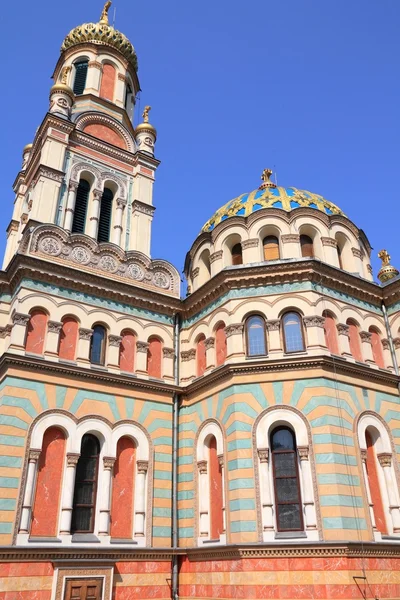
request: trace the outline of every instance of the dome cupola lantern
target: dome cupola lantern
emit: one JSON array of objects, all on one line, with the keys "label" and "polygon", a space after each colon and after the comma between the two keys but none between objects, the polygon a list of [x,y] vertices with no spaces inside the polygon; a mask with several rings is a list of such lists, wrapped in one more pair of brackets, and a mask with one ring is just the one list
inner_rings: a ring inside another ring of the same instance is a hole
[{"label": "dome cupola lantern", "polygon": [[378,273],[377,277],[383,284],[390,280],[398,276],[399,275],[399,271],[389,263],[391,258],[387,251],[384,249],[378,253],[378,257],[381,259],[382,263],[381,268]]},{"label": "dome cupola lantern", "polygon": [[151,106],[147,105],[144,109],[142,116],[143,120],[140,124],[138,124],[135,130],[135,140],[140,150],[149,153],[154,154],[154,145],[156,141],[157,136],[157,132],[154,126],[149,123],[149,113],[151,109]]}]

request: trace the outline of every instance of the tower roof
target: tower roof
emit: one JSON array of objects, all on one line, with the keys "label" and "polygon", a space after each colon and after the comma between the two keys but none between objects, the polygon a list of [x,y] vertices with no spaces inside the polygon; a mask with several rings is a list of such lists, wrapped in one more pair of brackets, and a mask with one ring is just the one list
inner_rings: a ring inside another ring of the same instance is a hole
[{"label": "tower roof", "polygon": [[108,0],[103,9],[99,22],[95,23],[86,23],[78,26],[71,30],[65,38],[61,47],[61,52],[76,45],[88,42],[98,44],[111,46],[120,52],[129,62],[136,72],[138,68],[137,57],[134,47],[125,35],[117,30],[108,23],[108,11],[112,2]]}]

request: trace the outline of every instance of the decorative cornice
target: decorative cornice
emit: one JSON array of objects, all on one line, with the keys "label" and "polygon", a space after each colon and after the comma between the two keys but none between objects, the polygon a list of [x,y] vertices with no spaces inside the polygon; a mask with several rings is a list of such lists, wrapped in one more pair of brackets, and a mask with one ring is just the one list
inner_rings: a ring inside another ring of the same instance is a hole
[{"label": "decorative cornice", "polygon": [[132,201],[132,213],[136,213],[134,212],[145,214],[145,215],[153,217],[155,209],[155,207],[149,205],[136,199]]},{"label": "decorative cornice", "polygon": [[149,343],[144,341],[139,341],[139,339],[136,343],[136,348],[138,353],[147,353],[149,347]]},{"label": "decorative cornice", "polygon": [[273,331],[279,331],[280,329],[280,319],[272,319],[266,321],[266,330],[270,332]]},{"label": "decorative cornice", "polygon": [[349,337],[349,325],[344,323],[338,323],[337,326],[337,330],[339,335],[343,335]]},{"label": "decorative cornice", "polygon": [[91,61],[88,63],[88,67],[91,68],[95,68],[101,71],[103,71],[103,65],[100,63],[96,61]]},{"label": "decorative cornice", "polygon": [[381,340],[382,346],[384,350],[389,350],[390,348],[389,340],[385,338]]},{"label": "decorative cornice", "polygon": [[325,317],[314,315],[312,316],[303,317],[303,320],[304,324],[307,328],[314,327],[319,327],[323,328],[325,323]]},{"label": "decorative cornice", "polygon": [[169,359],[174,359],[175,357],[175,352],[174,348],[164,347],[163,347],[162,351],[163,353],[163,357]]},{"label": "decorative cornice", "polygon": [[269,459],[269,449],[267,448],[259,448],[261,449],[257,449],[258,457],[259,457],[260,463],[268,463]]},{"label": "decorative cornice", "polygon": [[248,239],[241,242],[242,248],[242,249],[255,248],[259,246],[259,239],[257,238],[250,238],[252,239]]},{"label": "decorative cornice", "polygon": [[41,452],[41,450],[39,449],[30,449],[29,452],[29,462],[37,462],[40,456]]},{"label": "decorative cornice", "polygon": [[93,334],[93,329],[83,328],[79,328],[79,338],[85,340],[90,340]]},{"label": "decorative cornice", "polygon": [[74,453],[67,453],[67,466],[76,466],[80,457],[80,454]]},{"label": "decorative cornice", "polygon": [[109,334],[108,337],[109,346],[119,347],[122,341],[122,336],[115,335],[111,334]]},{"label": "decorative cornice", "polygon": [[214,348],[215,346],[215,339],[214,337],[210,337],[205,340],[205,347],[206,351]]},{"label": "decorative cornice", "polygon": [[48,179],[50,179],[59,183],[63,182],[65,174],[63,171],[57,170],[47,166],[39,165],[38,169],[34,175],[34,178],[37,179],[42,176]]},{"label": "decorative cornice", "polygon": [[103,466],[104,470],[112,470],[114,466],[116,459],[112,457],[103,457]]},{"label": "decorative cornice", "polygon": [[364,463],[368,462],[367,461],[368,456],[367,449],[361,449],[360,455],[361,457],[361,461]]},{"label": "decorative cornice", "polygon": [[12,325],[10,324],[7,325],[3,327],[0,327],[0,338],[4,338],[8,337],[11,333],[12,329]]},{"label": "decorative cornice", "polygon": [[200,272],[200,268],[198,267],[197,267],[191,271],[191,275],[192,279],[194,279],[198,276]]},{"label": "decorative cornice", "polygon": [[393,342],[395,349],[400,349],[400,337],[397,337],[393,339]]},{"label": "decorative cornice", "polygon": [[226,337],[229,337],[233,335],[238,335],[243,333],[244,325],[243,323],[237,323],[235,324],[230,324],[225,327],[225,331]]},{"label": "decorative cornice", "polygon": [[391,467],[392,461],[392,453],[384,452],[377,455],[378,460],[382,468],[389,467]]},{"label": "decorative cornice", "polygon": [[197,464],[198,470],[200,474],[207,474],[207,460],[201,460],[197,462]]},{"label": "decorative cornice", "polygon": [[353,255],[358,258],[362,260],[363,258],[363,254],[361,250],[357,248],[353,247],[351,249]]},{"label": "decorative cornice", "polygon": [[308,461],[309,459],[309,446],[297,446],[298,454],[300,461]]},{"label": "decorative cornice", "polygon": [[52,321],[48,321],[48,331],[53,333],[57,333],[57,334],[61,331],[63,324],[62,322]]},{"label": "decorative cornice", "polygon": [[196,350],[193,348],[185,351],[181,351],[181,358],[182,362],[186,362],[195,359],[196,355]]},{"label": "decorative cornice", "polygon": [[149,462],[146,460],[138,460],[137,463],[137,470],[139,474],[146,474],[148,470]]},{"label": "decorative cornice", "polygon": [[372,333],[365,331],[360,331],[359,335],[362,342],[372,344]]},{"label": "decorative cornice", "polygon": [[17,312],[13,314],[12,319],[14,325],[18,325],[25,326],[27,325],[30,319],[30,315],[29,314],[19,313]]},{"label": "decorative cornice", "polygon": [[321,241],[323,246],[327,246],[336,248],[338,247],[338,243],[337,242],[334,238],[326,237],[321,237]]},{"label": "decorative cornice", "polygon": [[210,263],[212,263],[216,261],[217,260],[221,259],[223,255],[223,250],[219,250],[211,254],[210,255]]},{"label": "decorative cornice", "polygon": [[298,234],[285,234],[281,236],[281,239],[282,243],[300,243],[300,235]]}]

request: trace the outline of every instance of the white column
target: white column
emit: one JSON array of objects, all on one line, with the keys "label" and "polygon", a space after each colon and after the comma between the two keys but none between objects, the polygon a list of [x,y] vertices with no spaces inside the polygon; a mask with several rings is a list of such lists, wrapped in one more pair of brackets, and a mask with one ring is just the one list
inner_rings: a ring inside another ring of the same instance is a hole
[{"label": "white column", "polygon": [[99,522],[98,535],[109,535],[111,502],[111,487],[113,467],[116,459],[111,457],[103,457],[103,469],[102,484],[100,493],[101,501],[99,517]]},{"label": "white column", "polygon": [[205,340],[206,360],[206,370],[207,372],[211,370],[215,367],[216,362],[215,351],[215,338],[211,337],[210,337]]},{"label": "white column", "polygon": [[212,277],[223,269],[223,250],[219,250],[210,255],[211,275]]},{"label": "white column", "polygon": [[183,369],[182,378],[181,376],[182,381],[186,381],[191,379],[195,377],[196,373],[195,374],[196,358],[196,349],[192,348],[192,349],[185,351],[181,351],[181,361],[185,364]]},{"label": "white column", "polygon": [[367,494],[367,498],[369,506],[369,510],[372,527],[374,534],[378,531],[377,530],[374,512],[374,506],[372,500],[367,470],[367,450],[363,449],[361,452],[361,456],[363,473],[365,484]]},{"label": "white column", "polygon": [[62,326],[62,322],[52,321],[48,321],[47,326],[47,332],[45,348],[45,355],[54,357],[58,356],[59,341],[60,333]]},{"label": "white column", "polygon": [[79,328],[79,338],[77,354],[77,361],[89,364],[90,360],[89,358],[91,337],[93,333],[93,329]]},{"label": "white column", "polygon": [[349,325],[341,323],[337,324],[339,348],[342,356],[353,358],[350,350],[349,335]]},{"label": "white column", "polygon": [[136,490],[136,494],[134,529],[134,536],[139,537],[144,537],[145,533],[146,500],[146,476],[148,468],[148,461],[142,460],[138,460],[137,463]]},{"label": "white column", "polygon": [[334,266],[338,268],[340,267],[338,253],[337,249],[338,245],[336,240],[332,238],[328,237],[321,237],[321,243],[322,243],[325,262]]},{"label": "white column", "polygon": [[30,527],[34,490],[37,472],[38,462],[41,450],[31,449],[29,452],[29,460],[28,464],[26,482],[22,508],[19,533],[29,533]]},{"label": "white column", "polygon": [[118,369],[119,365],[120,345],[121,345],[122,337],[117,335],[109,334],[108,337],[108,349],[107,362],[107,366],[111,368]]},{"label": "white column", "polygon": [[383,470],[389,501],[389,508],[392,519],[393,528],[393,532],[396,533],[400,532],[400,508],[398,498],[395,487],[396,486],[396,482],[392,475],[392,468],[391,464],[392,460],[392,453],[379,453],[378,458],[379,462]]},{"label": "white column", "polygon": [[261,493],[262,513],[262,523],[264,531],[271,531],[274,529],[273,514],[273,506],[270,488],[269,473],[269,448],[263,448],[257,450],[260,463],[259,464]]},{"label": "white column", "polygon": [[304,317],[303,320],[305,326],[307,330],[307,351],[315,348],[320,349],[326,349],[324,329],[325,317],[315,315],[313,316]]},{"label": "white column", "polygon": [[64,224],[64,228],[68,231],[72,230],[73,219],[76,199],[76,194],[78,186],[78,182],[70,181],[68,189],[68,193],[67,204],[65,211]]},{"label": "white column", "polygon": [[99,224],[100,208],[102,194],[102,190],[94,189],[92,197],[92,207],[91,207],[88,231],[88,235],[94,239],[97,239],[98,225]]},{"label": "white column", "polygon": [[147,375],[147,355],[149,346],[149,342],[136,341],[136,368],[135,370],[137,374]]},{"label": "white column", "polygon": [[218,454],[218,459],[219,465],[221,472],[222,497],[222,501],[223,521],[223,533],[227,532],[226,531],[226,500],[225,487],[224,466],[224,458],[223,454],[219,455]]},{"label": "white column", "polygon": [[122,231],[123,229],[122,225],[123,221],[123,217],[124,207],[126,206],[127,202],[125,199],[119,198],[116,201],[116,206],[113,236],[112,238],[112,242],[119,246],[121,246]]},{"label": "white column", "polygon": [[21,313],[14,313],[12,318],[13,322],[12,332],[11,330],[10,348],[20,350],[24,350],[25,344],[27,325],[30,319],[30,315]]},{"label": "white column", "polygon": [[231,324],[226,326],[225,330],[227,342],[227,362],[234,357],[244,358],[243,330],[244,326],[243,323],[238,323],[236,324]]},{"label": "white column", "polygon": [[162,372],[162,377],[170,380],[174,380],[174,368],[175,352],[173,348],[163,347],[162,352],[163,356],[162,367],[163,367]]},{"label": "white column", "polygon": [[243,260],[243,264],[248,264],[260,262],[261,260],[259,248],[259,238],[253,238],[251,239],[245,240],[242,242]]},{"label": "white column", "polygon": [[207,475],[207,460],[202,460],[197,462],[199,473],[199,484],[198,488],[199,508],[199,533],[200,537],[209,537],[209,483]]},{"label": "white column", "polygon": [[393,362],[390,349],[389,340],[387,339],[381,339],[383,352],[384,362],[384,367],[387,369],[394,370],[393,363]]},{"label": "white column", "polygon": [[80,455],[73,453],[67,453],[67,461],[65,479],[63,485],[62,510],[60,524],[60,534],[70,534],[71,528],[72,513],[75,482],[76,468]]},{"label": "white column", "polygon": [[364,276],[363,259],[363,254],[360,249],[352,247],[351,250],[354,257],[354,261],[355,269],[358,274],[363,277]]},{"label": "white column", "polygon": [[365,363],[375,364],[372,349],[372,333],[365,331],[360,331],[360,335],[362,347],[362,353]]},{"label": "white column", "polygon": [[282,352],[282,345],[280,333],[280,319],[275,319],[273,320],[268,320],[266,323],[266,327],[268,334],[268,354],[276,354]]},{"label": "white column", "polygon": [[300,237],[298,234],[285,234],[281,236],[282,248],[282,254],[283,254],[282,258],[301,258]]},{"label": "white column", "polygon": [[309,460],[309,447],[307,446],[298,447],[298,452],[300,460],[300,466],[303,488],[303,503],[305,511],[305,523],[306,529],[316,529],[317,525],[316,520],[316,514],[313,493],[313,489],[311,467]]}]

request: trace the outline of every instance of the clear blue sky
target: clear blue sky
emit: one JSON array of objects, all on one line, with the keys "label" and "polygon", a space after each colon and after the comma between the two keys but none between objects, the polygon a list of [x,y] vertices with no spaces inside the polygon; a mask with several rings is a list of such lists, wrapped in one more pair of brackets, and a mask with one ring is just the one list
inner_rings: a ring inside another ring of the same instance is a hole
[{"label": "clear blue sky", "polygon": [[[140,105],[152,104],[151,121],[158,129],[157,156],[162,162],[157,174],[154,201],[157,208],[153,227],[152,256],[168,259],[181,269],[186,253],[204,223],[216,209],[235,196],[258,187],[263,167],[276,168],[279,184],[318,192],[336,204],[366,233],[374,249],[374,275],[380,263],[375,254],[384,246],[392,254],[392,263],[400,268],[399,222],[400,56],[400,0],[202,0],[153,0],[150,4],[133,0],[116,0],[116,26],[134,43],[139,59],[139,77],[142,89]],[[20,167],[22,147],[31,140],[47,109],[51,75],[64,37],[75,25],[99,19],[103,0],[56,2],[48,0],[32,1],[3,3],[2,53],[3,57],[1,107],[3,138],[0,230],[3,250],[6,228],[11,217],[13,194],[11,186]]]}]

